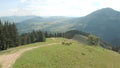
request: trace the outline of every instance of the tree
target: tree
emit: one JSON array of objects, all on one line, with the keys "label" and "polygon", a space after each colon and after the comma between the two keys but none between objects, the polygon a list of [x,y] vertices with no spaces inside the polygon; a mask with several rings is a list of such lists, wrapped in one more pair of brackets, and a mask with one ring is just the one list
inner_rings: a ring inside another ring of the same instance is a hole
[{"label": "tree", "polygon": [[1,50],[3,45],[2,42],[2,25],[3,27],[1,20],[0,21],[0,48]]},{"label": "tree", "polygon": [[19,37],[15,23],[13,23],[12,26],[13,30],[12,28],[13,33],[13,37],[14,45],[17,46],[21,43],[19,41]]},{"label": "tree", "polygon": [[45,42],[46,40],[46,38],[43,32],[40,31],[41,35],[41,42]]},{"label": "tree", "polygon": [[5,50],[11,47],[14,47],[19,45],[19,36],[17,31],[16,26],[13,22],[13,24],[9,24],[11,23],[7,21],[5,23],[4,21],[4,26],[0,20],[0,49]]},{"label": "tree", "polygon": [[48,32],[46,32],[48,31],[44,32],[46,38],[50,37],[49,36]]},{"label": "tree", "polygon": [[21,45],[28,44],[36,42],[44,42],[46,39],[45,35],[42,31],[38,30],[40,31],[36,31],[32,30],[34,31],[27,33],[25,33],[21,35],[18,34],[17,29],[15,23],[10,24],[10,22],[6,21],[6,23],[5,21],[3,25],[1,21],[0,22],[0,50],[5,50],[9,48],[19,46],[21,43]]},{"label": "tree", "polygon": [[96,36],[91,34],[89,35],[88,36],[88,40],[90,44],[95,45],[99,45],[99,38]]}]

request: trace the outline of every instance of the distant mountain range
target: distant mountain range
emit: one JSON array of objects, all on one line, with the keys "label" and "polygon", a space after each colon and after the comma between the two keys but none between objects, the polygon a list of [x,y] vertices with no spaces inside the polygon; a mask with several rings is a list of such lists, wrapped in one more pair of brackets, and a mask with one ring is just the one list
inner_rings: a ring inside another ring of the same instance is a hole
[{"label": "distant mountain range", "polygon": [[12,24],[13,22],[16,23],[21,22],[25,20],[30,19],[38,16],[3,16],[1,17],[0,18],[2,22],[7,21],[11,22]]},{"label": "distant mountain range", "polygon": [[[19,32],[21,33],[33,31],[31,30],[37,30],[41,29],[40,30],[56,32],[64,32],[70,30],[81,30],[83,31],[92,33],[100,37],[104,40],[112,44],[116,45],[120,45],[120,28],[119,30],[120,24],[120,12],[117,11],[110,8],[102,8],[104,9],[100,9],[96,11],[95,11],[88,15],[83,17],[65,17],[59,16],[51,17],[47,17],[31,16],[24,16],[20,18],[19,16],[14,17],[13,21],[17,22],[16,24]],[[4,20],[4,19],[7,20],[7,17],[5,18],[0,17]]]}]

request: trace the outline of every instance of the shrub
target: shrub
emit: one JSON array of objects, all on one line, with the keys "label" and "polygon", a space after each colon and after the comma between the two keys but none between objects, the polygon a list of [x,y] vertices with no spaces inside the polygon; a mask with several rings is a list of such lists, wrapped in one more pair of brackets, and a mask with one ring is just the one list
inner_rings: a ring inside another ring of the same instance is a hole
[{"label": "shrub", "polygon": [[91,45],[99,45],[99,38],[96,36],[91,34],[89,35],[88,36],[88,40]]}]

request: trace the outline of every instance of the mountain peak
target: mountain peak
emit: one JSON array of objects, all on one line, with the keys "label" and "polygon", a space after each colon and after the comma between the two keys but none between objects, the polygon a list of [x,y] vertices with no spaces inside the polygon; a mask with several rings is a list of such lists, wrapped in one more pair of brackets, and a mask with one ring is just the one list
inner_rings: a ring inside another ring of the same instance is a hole
[{"label": "mountain peak", "polygon": [[99,10],[96,11],[107,12],[113,12],[117,11],[111,8],[103,8]]},{"label": "mountain peak", "polygon": [[107,7],[109,8],[103,8],[100,10],[114,10],[114,9]]},{"label": "mountain peak", "polygon": [[103,16],[101,17],[105,16],[109,17],[110,16],[119,16],[120,14],[120,12],[115,10],[111,8],[104,8],[97,10],[86,16],[90,17],[93,16],[91,17],[95,16],[94,17],[98,16],[100,17]]}]

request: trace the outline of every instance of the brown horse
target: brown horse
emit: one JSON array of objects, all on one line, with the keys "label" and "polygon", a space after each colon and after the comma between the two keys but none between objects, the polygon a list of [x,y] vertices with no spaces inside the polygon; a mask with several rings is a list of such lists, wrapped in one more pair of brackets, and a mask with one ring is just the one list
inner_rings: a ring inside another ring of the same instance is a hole
[{"label": "brown horse", "polygon": [[69,46],[73,43],[69,42],[62,42],[62,45],[67,45]]}]

